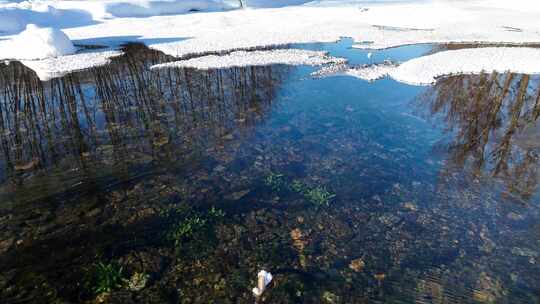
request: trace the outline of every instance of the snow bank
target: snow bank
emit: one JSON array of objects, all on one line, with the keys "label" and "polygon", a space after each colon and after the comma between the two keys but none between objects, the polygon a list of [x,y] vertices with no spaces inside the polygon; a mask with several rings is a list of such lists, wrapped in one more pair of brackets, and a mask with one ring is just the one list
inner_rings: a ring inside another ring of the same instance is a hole
[{"label": "snow bank", "polygon": [[48,27],[63,28],[87,25],[96,23],[88,12],[78,9],[67,10],[56,8],[54,2],[32,1],[27,1],[19,3],[10,3],[4,4],[0,3],[0,34],[15,34],[24,30],[28,24],[35,24],[41,27]]},{"label": "snow bank", "polygon": [[288,6],[299,5],[310,2],[312,0],[242,0],[245,6],[245,7],[252,8],[272,8],[283,7]]},{"label": "snow bank", "polygon": [[398,81],[413,84],[431,84],[435,82],[437,78],[450,75],[471,74],[477,74],[483,72],[511,72],[529,74],[540,74],[540,49],[536,48],[514,47],[490,47],[488,48],[477,48],[446,51],[424,56],[410,60],[400,65],[395,69],[389,72],[390,76]]},{"label": "snow bank", "polygon": [[[300,43],[334,42],[343,37],[351,37],[359,48],[377,49],[417,43],[447,43],[452,42],[475,43],[496,43],[500,42],[518,44],[529,42],[540,43],[540,10],[534,0],[515,0],[511,2],[498,0],[445,1],[397,0],[366,2],[362,0],[346,0],[335,6],[321,5],[324,1],[280,8],[235,10],[220,12],[214,11],[235,7],[235,0],[135,0],[63,1],[43,0],[13,4],[0,4],[0,22],[12,31],[25,25],[31,16],[40,16],[38,24],[52,22],[56,28],[62,28],[72,41],[116,46],[115,41],[133,41],[146,43],[150,47],[176,57],[213,52],[226,52],[243,49]],[[0,59],[11,58],[20,58],[18,49],[8,47],[14,42],[0,36]],[[80,16],[92,16],[84,18],[45,18],[45,16],[66,16],[68,12]],[[9,10],[25,8],[30,14],[19,17]],[[252,4],[256,6],[267,6],[274,0],[253,0]],[[287,4],[299,4],[302,0],[280,0],[274,5]],[[194,14],[170,15],[193,10],[213,11]],[[165,14],[169,16],[143,16]],[[487,53],[482,56],[490,56],[496,53]],[[40,3],[41,8],[31,3]],[[123,18],[119,17],[145,17],[141,18]],[[74,26],[80,20],[80,25]]]},{"label": "snow bank", "polygon": [[239,7],[239,1],[209,0],[132,0],[128,1],[116,0],[102,0],[100,1],[61,1],[54,5],[64,9],[83,10],[91,14],[95,20],[129,17],[144,17],[182,14],[195,11],[215,11],[226,10]]},{"label": "snow bank", "polygon": [[[74,40],[90,41],[94,38],[137,37],[139,41],[146,42],[151,47],[173,56],[181,57],[186,55],[300,43],[334,42],[343,37],[350,37],[362,48],[381,48],[418,43],[472,42],[504,42],[509,43],[540,42],[540,32],[539,13],[495,8],[481,8],[459,1],[457,2],[401,4],[390,4],[364,8],[354,7],[327,7],[293,6],[275,9],[253,9],[144,18],[115,18],[95,25],[68,29],[66,33]],[[165,39],[178,39],[183,41],[162,43]],[[365,40],[369,43],[359,44]]]},{"label": "snow bank", "polygon": [[351,68],[342,73],[343,74],[366,80],[374,80],[388,76],[398,81],[415,85],[426,85],[435,83],[438,78],[455,75],[474,74],[478,74],[484,72],[511,72],[529,74],[540,74],[540,48],[514,47],[487,47],[485,48],[479,48],[445,51],[409,60],[399,65],[390,65],[392,64],[367,66],[356,68]]},{"label": "snow bank", "polygon": [[26,27],[26,30],[21,33],[13,39],[1,44],[0,45],[0,52],[3,58],[25,60],[40,59],[65,55],[75,53],[76,49],[70,39],[61,30],[50,28],[40,28],[35,25],[31,24]]},{"label": "snow bank", "polygon": [[204,56],[191,59],[172,62],[152,66],[152,69],[174,67],[184,67],[200,69],[219,69],[232,67],[253,66],[261,66],[277,64],[300,65],[320,65],[332,63],[345,63],[345,59],[328,56],[326,52],[294,49],[277,49],[279,50],[257,51],[248,52],[244,51],[236,51],[224,56],[212,55]]},{"label": "snow bank", "polygon": [[110,63],[111,58],[122,55],[122,52],[118,51],[105,51],[103,52],[97,52],[83,53],[39,60],[26,60],[20,61],[25,65],[36,72],[37,76],[43,81],[46,81],[56,77],[60,77],[65,75],[70,72],[82,70]]},{"label": "snow bank", "polygon": [[143,17],[182,14],[194,11],[214,11],[231,9],[239,7],[239,2],[234,0],[127,0],[67,1],[41,0],[43,1],[24,1],[19,3],[11,2],[0,2],[0,34],[15,34],[25,29],[27,24],[35,24],[42,27],[48,27],[65,28],[83,26],[99,23],[97,21],[122,17]]}]

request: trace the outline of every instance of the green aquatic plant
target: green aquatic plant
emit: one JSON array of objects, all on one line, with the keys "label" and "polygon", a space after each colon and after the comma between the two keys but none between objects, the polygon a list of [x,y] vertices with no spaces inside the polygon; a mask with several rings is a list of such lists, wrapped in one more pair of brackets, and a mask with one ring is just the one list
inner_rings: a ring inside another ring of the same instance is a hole
[{"label": "green aquatic plant", "polygon": [[272,190],[276,191],[280,191],[281,190],[285,187],[286,183],[284,175],[272,172],[270,172],[270,174],[265,177],[264,181],[265,185],[272,188]]},{"label": "green aquatic plant", "polygon": [[299,180],[296,180],[296,179],[292,182],[290,187],[292,191],[302,194],[306,193],[306,192],[309,188],[303,183]]},{"label": "green aquatic plant", "polygon": [[209,209],[208,214],[210,218],[216,220],[214,219],[219,219],[225,217],[225,213],[223,210],[216,208],[214,206]]},{"label": "green aquatic plant", "polygon": [[211,229],[213,225],[222,220],[225,216],[225,212],[222,210],[212,206],[205,214],[194,210],[188,207],[183,207],[181,208],[177,208],[166,214],[166,218],[171,223],[167,231],[165,236],[168,241],[172,241],[177,249],[179,249],[183,243],[194,239],[197,234],[204,233]]},{"label": "green aquatic plant", "polygon": [[199,216],[195,215],[195,216],[184,219],[176,222],[168,232],[167,237],[170,240],[174,242],[175,247],[180,247],[183,241],[190,239],[194,236],[196,232],[205,227],[208,220]]},{"label": "green aquatic plant", "polygon": [[267,186],[272,187],[273,191],[278,191],[284,189],[300,194],[307,200],[318,207],[325,206],[325,207],[329,206],[332,200],[336,195],[328,190],[323,186],[318,185],[318,186],[311,187],[308,185],[297,179],[295,179],[290,183],[287,182],[287,178],[282,174],[277,174],[272,172],[265,178],[264,182]]},{"label": "green aquatic plant", "polygon": [[316,186],[318,187],[308,189],[304,194],[305,198],[315,205],[328,207],[333,198],[336,196],[334,193],[328,191],[325,187],[320,186]]},{"label": "green aquatic plant", "polygon": [[95,284],[93,290],[95,294],[99,294],[109,292],[113,290],[121,288],[124,286],[125,282],[123,275],[123,268],[113,263],[106,264],[99,262],[96,266],[95,271],[95,275],[96,279]]},{"label": "green aquatic plant", "polygon": [[318,186],[311,188],[307,185],[298,180],[293,180],[290,187],[292,191],[301,194],[309,201],[314,204],[318,206],[329,206],[331,201],[336,195],[328,190],[322,186]]}]

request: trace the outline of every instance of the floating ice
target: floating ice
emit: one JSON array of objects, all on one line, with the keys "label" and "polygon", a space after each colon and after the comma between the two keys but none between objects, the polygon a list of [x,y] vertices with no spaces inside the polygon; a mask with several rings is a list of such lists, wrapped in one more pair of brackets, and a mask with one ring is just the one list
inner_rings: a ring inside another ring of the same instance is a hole
[{"label": "floating ice", "polygon": [[438,78],[455,75],[474,74],[478,74],[484,72],[509,72],[529,74],[540,74],[540,48],[518,47],[487,47],[483,48],[473,48],[438,52],[433,54],[412,59],[399,65],[389,63],[369,65],[358,67],[353,67],[339,73],[359,78],[365,80],[371,81],[388,76],[398,81],[409,84],[418,85],[426,85],[435,83]]},{"label": "floating ice", "polygon": [[332,63],[345,63],[345,59],[329,56],[326,52],[295,49],[278,49],[276,50],[254,51],[238,51],[225,55],[212,55],[197,57],[192,59],[176,61],[152,66],[153,69],[159,68],[176,67],[186,67],[200,69],[217,69],[233,67],[250,66],[260,66],[276,64],[301,65],[320,65]]},{"label": "floating ice", "polygon": [[94,52],[82,53],[71,55],[62,56],[54,58],[48,58],[40,60],[26,60],[20,61],[25,65],[36,72],[37,76],[43,81],[46,81],[56,77],[61,77],[68,73],[108,64],[111,58],[122,55],[122,52],[118,51],[103,51],[101,52]]}]

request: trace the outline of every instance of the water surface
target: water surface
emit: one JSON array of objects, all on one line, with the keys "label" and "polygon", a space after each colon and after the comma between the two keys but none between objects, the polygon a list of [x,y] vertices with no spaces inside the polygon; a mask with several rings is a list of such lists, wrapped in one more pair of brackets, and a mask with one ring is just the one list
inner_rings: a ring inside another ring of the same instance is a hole
[{"label": "water surface", "polygon": [[[371,83],[348,77],[312,79],[313,67],[266,66],[204,71],[174,68],[150,71],[148,66],[173,59],[135,44],[111,64],[41,83],[34,73],[16,62],[0,68],[0,298],[3,303],[95,302],[128,303],[252,303],[257,271],[264,268],[275,275],[260,303],[536,303],[540,297],[540,231],[538,208],[539,91],[538,78],[516,74],[490,74],[445,78],[432,87],[410,86],[386,79]],[[375,52],[349,49],[350,41],[340,43],[303,46],[347,57],[355,64],[414,58],[446,46],[416,45]]]}]

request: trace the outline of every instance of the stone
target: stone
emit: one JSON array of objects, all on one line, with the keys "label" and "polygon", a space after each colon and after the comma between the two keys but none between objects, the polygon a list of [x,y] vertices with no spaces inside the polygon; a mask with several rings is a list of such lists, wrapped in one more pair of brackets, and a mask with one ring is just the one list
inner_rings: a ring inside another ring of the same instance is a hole
[{"label": "stone", "polygon": [[233,140],[234,138],[234,136],[233,135],[229,133],[229,134],[226,135],[222,137],[222,139],[227,140]]},{"label": "stone", "polygon": [[506,217],[511,220],[518,221],[523,219],[523,216],[520,215],[514,212],[509,212],[511,213],[508,213]]},{"label": "stone", "polygon": [[526,248],[513,247],[511,253],[512,251],[512,254],[525,257],[531,257],[536,258],[538,255],[538,253],[530,249]]},{"label": "stone", "polygon": [[16,165],[14,166],[15,170],[24,171],[32,169],[38,165],[39,163],[39,159],[35,158],[30,161],[30,162],[23,164]]},{"label": "stone", "polygon": [[403,208],[410,211],[417,211],[418,209],[416,205],[412,202],[407,202],[403,203]]},{"label": "stone", "polygon": [[304,250],[308,242],[305,240],[303,232],[298,228],[296,228],[292,230],[291,229],[290,236],[293,241],[293,245],[297,250],[302,251]]},{"label": "stone", "polygon": [[360,258],[350,261],[349,268],[356,272],[360,272],[364,269],[365,265],[365,262]]},{"label": "stone", "polygon": [[339,303],[339,297],[336,295],[328,291],[324,291],[326,292],[323,292],[322,299],[325,303]]},{"label": "stone", "polygon": [[132,291],[137,291],[141,290],[145,287],[146,287],[148,280],[150,276],[148,274],[139,272],[135,272],[131,277],[128,282],[128,289]]},{"label": "stone", "polygon": [[374,277],[379,283],[382,282],[385,278],[387,276],[383,273],[376,273],[375,275],[374,273]]},{"label": "stone", "polygon": [[243,190],[232,193],[226,196],[225,198],[229,200],[239,200],[244,197],[252,191],[248,189],[245,190]]}]

